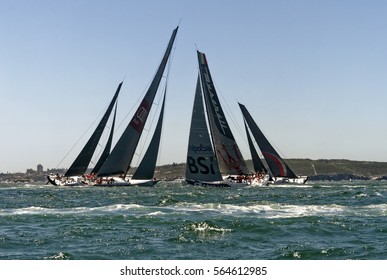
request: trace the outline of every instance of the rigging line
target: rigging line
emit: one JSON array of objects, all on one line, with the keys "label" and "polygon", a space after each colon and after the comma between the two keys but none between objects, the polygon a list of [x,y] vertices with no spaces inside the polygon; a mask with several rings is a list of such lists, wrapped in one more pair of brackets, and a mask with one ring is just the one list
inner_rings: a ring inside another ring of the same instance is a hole
[{"label": "rigging line", "polygon": [[[171,53],[170,58],[168,62],[166,72],[165,83],[163,93],[159,98],[159,104],[163,104],[162,103],[165,96],[165,102],[164,106],[166,106],[167,100],[167,92],[168,84],[170,76],[171,68],[174,58],[176,51],[177,42],[175,42],[175,44]],[[164,112],[163,121],[160,138],[160,140],[158,152],[157,163],[156,165],[159,165],[161,161],[162,153],[161,154],[163,143],[164,135],[163,131],[166,129],[163,129],[165,120],[165,113],[167,110],[166,111],[164,107]],[[160,113],[161,111],[161,106],[160,108]]]},{"label": "rigging line", "polygon": [[[160,164],[161,156],[162,147],[163,141],[163,133],[164,129],[163,129],[161,129],[160,141],[159,143],[158,156],[156,160],[156,165]],[[167,76],[164,89],[164,94],[159,98],[162,99],[161,98],[165,96],[165,100],[166,98],[167,91],[168,77],[169,73],[169,69],[167,69]],[[165,119],[165,108],[164,109],[164,113],[162,127],[163,128]],[[161,112],[161,107],[160,109],[160,114]],[[161,99],[159,102],[159,104],[161,100],[162,103]],[[165,106],[165,104],[163,105]]]},{"label": "rigging line", "polygon": [[[205,116],[205,120],[207,128],[207,132],[209,133],[210,138],[210,142],[213,149],[215,151],[215,147],[212,130],[211,127],[212,126],[209,120],[209,115],[208,110],[209,110],[206,99],[203,92],[203,85],[200,72],[200,68],[198,64],[198,73],[199,81],[201,92],[201,98],[203,105],[203,109]],[[215,158],[217,158],[217,153],[215,152]],[[194,98],[195,100],[195,97]]]},{"label": "rigging line", "polygon": [[[131,113],[135,107],[139,106],[138,105],[145,95],[150,85],[158,70],[158,68],[156,68],[154,73],[150,80],[149,80],[147,84],[143,90],[141,94],[138,98],[135,103],[130,110],[125,116],[123,120],[120,123],[115,130],[115,132],[120,128],[125,121]],[[172,50],[168,60],[168,64],[167,69],[170,68],[177,46],[178,39],[178,35],[176,35],[174,43],[172,47]],[[159,61],[159,65],[160,64],[163,58],[161,58],[161,60]],[[167,45],[166,49],[168,47]],[[169,74],[169,69],[168,72]]]},{"label": "rigging line", "polygon": [[[146,133],[145,139],[140,139],[143,143],[140,150],[135,154],[138,155],[136,166],[137,165],[138,166],[140,162],[141,158],[141,156],[143,153],[149,138],[150,134],[151,128],[155,122],[156,118],[158,121],[158,116],[160,115],[156,113],[161,110],[160,107],[161,102],[162,104],[162,99],[164,95],[165,94],[159,94],[158,100],[152,103],[158,108],[155,110],[151,110],[154,111],[154,112],[150,118],[150,123],[147,129],[143,128],[149,133]],[[176,39],[175,42],[168,60],[165,73],[163,73],[162,77],[165,81],[164,87],[160,86],[159,87],[156,94],[160,92],[162,90],[159,88],[164,88],[163,93],[166,93],[167,85],[169,79],[170,71],[176,48]],[[161,145],[161,139],[160,141],[160,147]],[[158,159],[160,158],[158,155]]]},{"label": "rigging line", "polygon": [[257,125],[261,131],[262,133],[270,144],[275,150],[282,158],[287,158],[286,156],[281,150],[275,143],[270,136],[268,136],[269,134],[265,132],[265,130],[261,128],[263,127]]},{"label": "rigging line", "polygon": [[[222,99],[223,104],[226,105],[226,112],[230,118],[234,126],[237,130],[240,136],[244,139],[245,137],[241,127],[238,123],[230,107],[221,91],[219,86],[217,85],[215,81],[213,81],[213,82],[217,89],[217,91],[220,95]],[[246,144],[245,140],[244,140],[245,144]]]},{"label": "rigging line", "polygon": [[[158,68],[156,68],[153,75],[148,81],[148,82],[144,88],[141,93],[138,97],[136,101],[124,117],[115,130],[115,132],[122,126],[124,122],[127,123],[127,121],[126,121],[129,115],[133,112],[134,108],[138,108],[137,107],[140,103],[140,102],[144,97],[152,82],[158,70]],[[159,65],[161,63],[162,59],[159,61]],[[175,38],[175,43],[173,44],[176,44],[176,40]],[[176,47],[171,47],[174,48]],[[169,59],[170,61],[170,58]],[[125,77],[126,79],[126,76]]]},{"label": "rigging line", "polygon": [[[164,94],[162,94],[159,98],[159,104],[161,103],[162,105],[162,101],[165,95],[165,104],[164,106],[166,107],[168,97],[167,92],[168,83],[169,83],[171,69],[173,61],[176,53],[177,43],[178,39],[177,41],[176,39],[167,65],[165,82],[164,89]],[[162,155],[161,151],[164,149],[162,149],[163,143],[164,135],[163,131],[166,129],[163,129],[165,120],[165,112],[167,112],[164,107],[164,112],[162,129],[161,132],[159,148],[158,152],[157,163],[160,164]],[[179,24],[180,26],[180,21]]]},{"label": "rigging line", "polygon": [[[153,112],[149,114],[149,118],[150,120],[146,122],[146,126],[148,127],[144,127],[143,131],[148,132],[146,133],[145,134],[145,138],[143,137],[139,138],[142,143],[137,147],[141,147],[140,148],[135,155],[138,156],[136,164],[136,166],[138,166],[140,162],[141,156],[143,153],[149,138],[151,129],[158,115],[157,113],[160,103],[160,99],[157,103],[155,102],[151,103],[155,105],[156,109],[157,110],[150,110]],[[159,93],[160,89],[158,89],[156,95]]]},{"label": "rigging line", "polygon": [[214,155],[217,161],[219,162],[218,154],[216,151],[214,136],[213,129],[212,130],[213,125],[211,121],[210,122],[209,113],[210,109],[209,107],[208,96],[205,95],[204,91],[204,87],[201,74],[200,67],[199,68],[199,80],[201,91],[201,96],[204,108],[203,108],[205,116],[207,126],[207,130],[209,134],[210,138],[210,142],[211,142],[214,153]]},{"label": "rigging line", "polygon": [[[134,110],[134,108],[136,108],[145,94],[145,92],[147,88],[145,88],[141,94],[129,110],[117,127],[115,128],[114,132],[116,132],[120,129],[124,122],[127,123],[127,121],[126,121],[128,117]],[[149,81],[148,86],[150,83]]]},{"label": "rigging line", "polygon": [[105,145],[101,144],[101,142],[106,143],[108,138],[109,138],[109,133],[105,133],[105,131],[101,137],[100,142],[98,142],[97,147],[98,147],[95,151],[89,165],[90,168],[91,166],[95,167],[95,161],[96,163],[104,151]]},{"label": "rigging line", "polygon": [[[270,144],[282,158],[287,158],[283,152],[279,149],[275,143],[268,135],[262,127],[257,125],[261,131],[262,133]],[[259,146],[258,143],[255,141],[255,142],[259,148]],[[261,152],[261,156],[263,155]],[[253,139],[255,140],[255,138]]]},{"label": "rigging line", "polygon": [[[243,141],[246,146],[248,146],[247,136],[247,134],[245,138],[243,133],[243,135],[241,133],[241,136],[243,136],[242,138]],[[244,130],[245,134],[249,133],[250,129],[250,128],[246,123],[244,118],[242,119],[245,125],[247,125],[247,127],[248,131],[247,132],[245,128],[245,132]],[[255,142],[255,138],[253,137],[251,137],[253,141],[254,142]]]},{"label": "rigging line", "polygon": [[[156,109],[152,110],[153,111],[152,116],[149,116],[150,120],[149,125],[147,121],[147,128],[144,127],[144,131],[146,131],[145,138],[143,136],[141,140],[142,144],[140,149],[136,154],[138,156],[136,165],[138,166],[140,162],[141,157],[144,153],[145,148],[146,150],[146,145],[147,143],[149,147],[148,138],[151,137],[151,139],[153,135],[151,135],[152,127],[156,128],[154,124],[157,119],[157,123],[160,115],[161,109],[162,99],[164,95],[165,94],[158,94],[158,99],[157,101],[152,103],[155,105]],[[164,80],[165,78],[165,82],[164,86],[160,87],[157,93],[158,93],[162,90],[160,88],[163,88],[162,92],[165,93],[166,91],[169,72],[170,67],[168,67],[167,70],[167,75],[162,76]],[[170,62],[168,62],[168,65],[170,65]]]},{"label": "rigging line", "polygon": [[109,105],[108,103],[108,105],[104,107],[104,108],[98,115],[92,123],[80,137],[76,142],[65,155],[59,163],[56,165],[57,170],[62,163],[67,157],[74,149],[85,136],[95,124],[97,121],[101,119],[101,115],[105,112]]},{"label": "rigging line", "polygon": [[[241,132],[238,130],[243,142],[244,142],[245,148],[247,148],[247,151],[250,151],[250,148],[247,139],[248,136],[244,134],[250,133],[250,137],[256,150],[257,150],[258,155],[261,159],[263,156],[263,155],[256,140],[251,131],[250,127],[247,123],[244,117],[242,115],[242,121],[247,127],[248,131],[244,130],[246,129],[242,130],[245,132]],[[237,103],[239,103],[237,99]]]},{"label": "rigging line", "polygon": [[[259,157],[262,159],[263,155],[261,150],[260,149],[258,144],[249,126],[243,117],[243,121],[247,127],[246,135],[248,132],[249,134],[251,139]],[[244,142],[247,142],[247,139],[243,138]],[[245,144],[248,146],[248,143]],[[246,136],[247,138],[247,135]]]},{"label": "rigging line", "polygon": [[[111,117],[111,124],[106,123],[103,134],[102,134],[99,142],[98,143],[98,149],[96,149],[90,162],[89,166],[91,166],[95,167],[95,162],[99,162],[98,161],[102,154],[107,144],[108,140],[110,136],[110,132],[107,132],[108,129],[110,131],[113,126],[114,116],[109,116],[110,119]],[[115,114],[117,111],[118,103],[118,99],[116,99],[115,106]],[[104,145],[100,143],[105,143]]]}]

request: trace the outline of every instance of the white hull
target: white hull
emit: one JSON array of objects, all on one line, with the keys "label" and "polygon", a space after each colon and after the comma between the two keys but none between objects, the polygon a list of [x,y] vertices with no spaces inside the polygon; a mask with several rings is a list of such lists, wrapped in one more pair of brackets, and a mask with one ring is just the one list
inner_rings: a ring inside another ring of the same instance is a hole
[{"label": "white hull", "polygon": [[269,184],[303,184],[307,181],[308,177],[306,176],[300,176],[296,178],[277,177],[272,177],[272,181],[269,181]]},{"label": "white hull", "polygon": [[93,186],[104,186],[108,187],[121,186],[152,186],[156,184],[159,180],[151,179],[145,179],[141,180],[131,179],[126,180],[120,177],[111,177],[107,178],[97,178],[94,182]]},{"label": "white hull", "polygon": [[85,182],[85,178],[80,176],[66,177],[58,175],[53,175],[51,174],[47,176],[48,181],[53,185],[56,186],[84,186],[88,184]]},{"label": "white hull", "polygon": [[81,176],[67,177],[56,175],[50,175],[46,177],[50,183],[55,186],[151,186],[155,185],[158,181],[153,179],[149,180],[135,180],[133,179],[125,180],[119,177],[99,178],[88,178],[88,176]]},{"label": "white hull", "polygon": [[235,187],[247,186],[256,187],[267,185],[270,177],[268,174],[263,174],[265,175],[257,176],[246,177],[240,176],[223,176],[224,181],[230,185],[230,186]]},{"label": "white hull", "polygon": [[253,177],[252,178],[237,176],[223,176],[223,181],[203,181],[186,179],[186,183],[197,186],[214,187],[244,187],[249,186],[254,187],[267,185],[269,180],[269,174],[264,174],[266,175]]}]

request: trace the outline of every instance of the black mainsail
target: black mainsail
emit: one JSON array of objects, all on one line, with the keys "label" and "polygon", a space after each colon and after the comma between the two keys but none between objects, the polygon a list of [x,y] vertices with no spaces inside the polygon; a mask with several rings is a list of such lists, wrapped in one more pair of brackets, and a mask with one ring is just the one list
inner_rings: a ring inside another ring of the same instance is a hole
[{"label": "black mainsail", "polygon": [[127,127],[116,144],[108,158],[106,160],[97,174],[98,176],[125,175],[128,171],[146,121],[148,116],[165,69],[171,52],[178,28],[177,27],[172,34],[162,60],[156,73],[142,101]]},{"label": "black mainsail", "polygon": [[229,175],[240,175],[249,174],[246,164],[241,153],[233,135],[222,108],[217,94],[214,85],[209,69],[205,54],[198,51],[197,53],[198,57],[200,77],[206,104],[212,139],[215,149],[220,171],[222,174]]},{"label": "black mainsail", "polygon": [[294,178],[298,178],[281,157],[267,139],[257,125],[248,111],[244,105],[238,103],[242,112],[243,116],[249,127],[263,155],[269,167],[273,177],[281,177]]},{"label": "black mainsail", "polygon": [[100,122],[86,144],[65,174],[65,177],[75,176],[79,176],[84,175],[90,162],[102,135],[110,116],[120,91],[123,82],[121,82],[118,87],[107,109]]},{"label": "black mainsail", "polygon": [[206,121],[205,111],[199,77],[198,77],[195,94],[190,129],[188,148],[186,165],[185,176],[186,180],[211,182],[218,181],[222,181],[222,177],[218,165],[216,157],[213,150]]},{"label": "black mainsail", "polygon": [[164,96],[162,105],[158,121],[152,138],[146,151],[140,163],[132,177],[132,179],[137,180],[150,180],[154,178],[155,169],[157,160],[161,137],[163,120],[165,103],[166,95],[166,87],[165,89]]}]

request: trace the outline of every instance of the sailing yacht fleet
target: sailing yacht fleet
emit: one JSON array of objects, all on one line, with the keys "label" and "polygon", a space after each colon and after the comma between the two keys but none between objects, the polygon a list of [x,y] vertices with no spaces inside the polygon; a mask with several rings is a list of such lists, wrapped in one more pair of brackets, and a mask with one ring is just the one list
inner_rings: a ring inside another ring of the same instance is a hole
[{"label": "sailing yacht fleet", "polygon": [[[217,94],[210,72],[206,57],[204,53],[197,51],[199,70],[194,98],[191,121],[185,173],[185,182],[192,185],[220,187],[253,186],[282,183],[303,184],[307,181],[307,176],[297,176],[274,149],[257,125],[247,109],[243,104],[239,104],[244,120],[245,129],[253,164],[252,171],[248,168],[226,118]],[[154,133],[147,149],[133,176],[128,176],[132,161],[148,118],[171,54],[178,28],[173,31],[161,62],[145,95],[126,128],[113,148],[112,147],[117,107],[117,101],[123,82],[120,83],[102,118],[91,136],[79,154],[64,175],[50,174],[47,179],[51,184],[59,186],[73,186],[77,185],[98,186],[130,186],[137,185],[152,186],[159,182],[154,176],[160,143],[167,87],[164,88],[161,108]],[[100,143],[102,134],[108,127],[108,123],[111,118],[109,137],[91,173],[87,173],[88,168],[91,163],[97,147]],[[255,145],[259,148],[265,160],[265,164],[259,156]]]}]

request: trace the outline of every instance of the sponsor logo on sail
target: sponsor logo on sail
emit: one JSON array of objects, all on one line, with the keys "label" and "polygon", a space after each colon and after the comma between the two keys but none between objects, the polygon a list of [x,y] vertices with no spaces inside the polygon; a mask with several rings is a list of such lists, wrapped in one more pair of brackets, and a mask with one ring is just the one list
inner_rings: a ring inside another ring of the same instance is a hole
[{"label": "sponsor logo on sail", "polygon": [[131,124],[131,126],[135,128],[138,133],[141,133],[146,121],[148,114],[150,106],[149,105],[145,100],[143,100],[137,111],[133,117],[133,118],[130,124]]},{"label": "sponsor logo on sail", "polygon": [[[231,150],[227,149],[226,145],[222,143],[222,149],[217,149],[217,153],[222,160],[225,165],[228,169],[230,171],[234,170],[240,175],[244,174],[245,164],[243,159],[237,146],[238,145],[234,145]],[[234,153],[234,156],[230,155]]]},{"label": "sponsor logo on sail", "polygon": [[211,146],[207,145],[208,146],[205,146],[202,144],[198,145],[190,145],[189,147],[189,151],[194,152],[195,154],[199,152],[211,152],[212,150]]},{"label": "sponsor logo on sail", "polygon": [[274,175],[275,176],[279,176],[284,177],[288,176],[288,172],[287,168],[285,164],[281,159],[276,156],[272,154],[267,152],[263,152],[263,154],[267,160],[270,165],[270,169],[271,168]]},{"label": "sponsor logo on sail", "polygon": [[218,103],[217,98],[215,93],[213,93],[213,89],[211,84],[211,80],[210,79],[209,74],[204,72],[204,75],[208,91],[210,98],[211,104],[215,114],[214,114],[223,133],[224,134],[226,135],[226,129],[228,129],[227,122],[226,124],[225,118],[219,104]]}]

